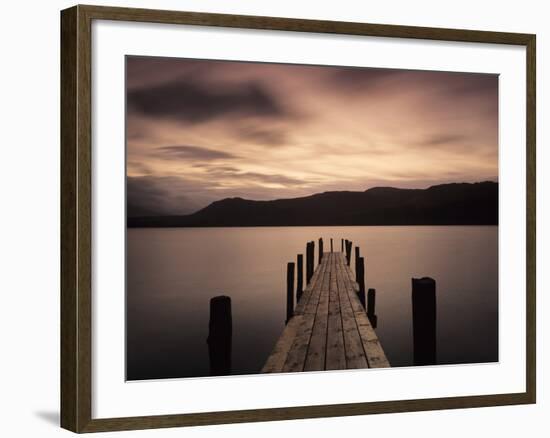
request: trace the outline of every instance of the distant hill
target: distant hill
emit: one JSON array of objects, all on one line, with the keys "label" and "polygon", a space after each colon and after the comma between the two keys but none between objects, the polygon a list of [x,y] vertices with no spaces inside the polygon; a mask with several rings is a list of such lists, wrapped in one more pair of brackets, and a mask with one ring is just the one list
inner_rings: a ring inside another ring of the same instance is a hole
[{"label": "distant hill", "polygon": [[201,210],[189,215],[181,216],[128,217],[128,227],[234,227],[257,226],[322,226],[351,225],[498,225],[498,182],[481,182],[479,183],[457,183],[437,185],[424,189],[402,189],[387,187],[375,187],[362,192],[342,191],[321,193],[299,198],[264,201],[257,201],[238,198],[229,198],[214,202]]}]

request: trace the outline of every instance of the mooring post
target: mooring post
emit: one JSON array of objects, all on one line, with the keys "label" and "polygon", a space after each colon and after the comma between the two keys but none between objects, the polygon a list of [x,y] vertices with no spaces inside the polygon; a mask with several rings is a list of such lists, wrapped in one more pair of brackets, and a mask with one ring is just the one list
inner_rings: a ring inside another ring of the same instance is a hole
[{"label": "mooring post", "polygon": [[350,266],[351,256],[351,252],[353,244],[352,241],[347,241],[346,254],[347,261],[347,265]]},{"label": "mooring post", "polygon": [[209,334],[207,340],[209,351],[210,371],[210,375],[214,376],[221,375],[227,375],[231,373],[231,355],[232,333],[232,323],[231,300],[229,296],[222,295],[211,298],[210,305]]},{"label": "mooring post", "polygon": [[333,253],[333,238],[330,238],[330,252]]},{"label": "mooring post", "polygon": [[359,286],[358,297],[364,309],[365,307],[366,309],[365,294],[365,290],[364,271],[365,273],[364,264],[364,259],[363,257],[359,257],[357,263],[357,278],[358,276],[357,282]]},{"label": "mooring post", "polygon": [[367,316],[371,324],[371,325],[375,330],[377,327],[377,316],[375,313],[375,301],[376,293],[375,289],[370,288],[372,289],[368,289],[367,298]]},{"label": "mooring post", "polygon": [[359,284],[359,271],[358,273],[359,265],[360,249],[357,245],[355,248],[355,264],[356,280]]},{"label": "mooring post", "polygon": [[323,255],[323,239],[321,238],[319,238],[318,259],[318,264],[322,264],[321,263]]},{"label": "mooring post", "polygon": [[427,277],[421,278],[412,278],[413,335],[414,353],[414,365],[425,365],[436,364],[436,283],[434,279]]},{"label": "mooring post", "polygon": [[348,239],[345,239],[344,250],[344,254],[346,258],[346,263],[347,261],[347,255],[349,243]]},{"label": "mooring post", "polygon": [[287,309],[286,324],[292,318],[294,309],[294,279],[295,265],[292,261],[287,264]]},{"label": "mooring post", "polygon": [[306,250],[306,284],[309,284],[312,276],[313,275],[314,257],[314,242],[312,241],[307,243]]},{"label": "mooring post", "polygon": [[374,316],[375,314],[375,309],[376,291],[373,287],[368,289],[367,298],[367,315],[370,316]]},{"label": "mooring post", "polygon": [[303,255],[298,253],[297,258],[297,267],[296,265],[297,273],[297,278],[296,297],[296,301],[297,303],[300,299],[302,295],[303,291]]},{"label": "mooring post", "polygon": [[310,265],[311,258],[310,249],[310,242],[307,242],[306,247],[306,256],[305,254],[306,260],[305,262],[306,286],[309,284],[310,277],[309,279]]},{"label": "mooring post", "polygon": [[310,275],[310,281],[312,277],[315,270],[315,241],[311,241],[311,256]]}]

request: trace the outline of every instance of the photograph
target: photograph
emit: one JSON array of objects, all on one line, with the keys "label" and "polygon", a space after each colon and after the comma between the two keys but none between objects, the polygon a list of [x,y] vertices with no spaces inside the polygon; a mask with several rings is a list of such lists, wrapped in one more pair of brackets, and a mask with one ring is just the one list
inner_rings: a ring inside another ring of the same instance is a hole
[{"label": "photograph", "polygon": [[236,375],[489,363],[499,361],[499,232],[499,74],[324,65],[268,63],[126,55],[126,377],[127,381]]}]

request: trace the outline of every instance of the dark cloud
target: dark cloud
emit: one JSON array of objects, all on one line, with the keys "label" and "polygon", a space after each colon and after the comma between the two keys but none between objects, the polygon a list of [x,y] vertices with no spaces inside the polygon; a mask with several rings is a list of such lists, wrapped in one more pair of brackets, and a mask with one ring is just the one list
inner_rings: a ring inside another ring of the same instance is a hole
[{"label": "dark cloud", "polygon": [[147,175],[138,177],[127,176],[126,180],[127,198],[127,213],[128,217],[159,215],[182,215],[192,213],[214,201],[224,197],[224,189],[217,181],[197,181],[177,176],[161,176]]},{"label": "dark cloud", "polygon": [[498,75],[492,74],[448,72],[413,70],[358,68],[337,68],[327,77],[329,84],[338,87],[342,90],[361,91],[375,89],[382,92],[386,86],[415,87],[423,91],[440,90],[448,97],[460,98],[483,95],[498,92]]},{"label": "dark cloud", "polygon": [[420,143],[421,145],[432,146],[437,146],[435,147],[451,145],[455,146],[460,143],[465,144],[470,142],[467,136],[459,134],[437,134],[427,138],[426,140]]},{"label": "dark cloud", "polygon": [[204,122],[223,117],[243,117],[250,116],[266,118],[279,118],[287,116],[287,112],[267,87],[258,81],[250,81],[235,83],[220,81],[213,83],[191,74],[187,74],[177,79],[145,88],[132,89],[127,92],[128,109],[154,118],[168,118],[180,121],[193,123]]},{"label": "dark cloud", "polygon": [[289,141],[287,132],[280,129],[269,129],[249,127],[244,127],[236,130],[237,136],[240,138],[252,141],[260,145],[276,146],[285,144]]},{"label": "dark cloud", "polygon": [[338,67],[326,77],[331,86],[341,87],[344,90],[351,90],[375,88],[388,79],[395,76],[406,74],[406,72],[399,70],[386,69],[366,68],[357,67],[351,68]]},{"label": "dark cloud", "polygon": [[179,78],[184,75],[188,75],[192,74],[198,77],[203,78],[208,75],[213,70],[212,68],[216,61],[211,61],[165,57],[137,56],[128,56],[126,60],[127,84],[128,89],[146,88]]},{"label": "dark cloud", "polygon": [[[275,183],[289,186],[291,190],[298,190],[298,186],[304,183],[304,181],[277,174],[265,174],[253,172],[239,172],[230,167],[213,167],[209,172],[210,179],[201,181],[192,181],[179,177],[146,176],[134,177],[127,177],[127,217],[133,217],[163,215],[181,215],[190,214],[217,200],[229,197],[245,197],[251,199],[271,199],[279,197],[279,188],[268,188],[256,183]],[[223,181],[240,182],[239,187],[228,188],[223,185]],[[308,192],[295,191],[290,194],[302,195]]]},{"label": "dark cloud", "polygon": [[270,174],[255,172],[244,172],[232,167],[220,167],[214,166],[206,170],[213,177],[225,178],[229,177],[236,180],[240,180],[244,183],[251,183],[256,182],[260,183],[279,184],[289,186],[299,186],[307,183],[311,183],[312,179],[305,180],[291,177],[279,174]]},{"label": "dark cloud", "polygon": [[455,97],[459,97],[478,96],[488,94],[494,94],[495,96],[494,102],[497,102],[498,92],[498,75],[492,74],[472,74],[448,73],[448,85],[445,90],[451,95]]},{"label": "dark cloud", "polygon": [[127,217],[174,214],[186,214],[196,210],[197,204],[189,199],[185,192],[189,190],[186,183],[178,178],[170,177],[164,177],[145,176],[141,177],[127,177]]},{"label": "dark cloud", "polygon": [[298,179],[278,174],[267,174],[252,172],[245,172],[238,174],[243,178],[260,182],[267,183],[273,183],[285,185],[297,185],[304,184],[305,181],[301,179]]},{"label": "dark cloud", "polygon": [[158,147],[153,154],[158,157],[171,159],[176,158],[181,159],[206,161],[224,159],[233,159],[238,157],[230,153],[217,150],[214,150],[197,146],[187,145],[174,145],[172,146],[168,146]]}]

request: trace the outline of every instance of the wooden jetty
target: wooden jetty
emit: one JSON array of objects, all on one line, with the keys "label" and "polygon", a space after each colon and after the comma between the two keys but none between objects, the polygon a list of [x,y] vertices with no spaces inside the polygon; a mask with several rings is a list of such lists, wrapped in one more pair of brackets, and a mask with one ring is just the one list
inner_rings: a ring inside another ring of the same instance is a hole
[{"label": "wooden jetty", "polygon": [[[298,293],[295,308],[293,302],[293,294],[294,270],[289,267],[287,281],[288,290],[287,301],[291,308],[287,304],[287,323],[271,354],[262,369],[263,373],[271,373],[389,367],[390,365],[367,314],[364,304],[364,266],[358,266],[365,262],[362,257],[356,261],[357,276],[350,270],[351,242],[342,242],[342,247],[347,252],[322,252],[322,239],[321,242],[320,262],[313,273],[310,259],[314,253],[313,249],[314,241],[307,244],[307,273],[308,283],[305,289]],[[369,314],[374,314],[374,309],[370,309]]]}]

